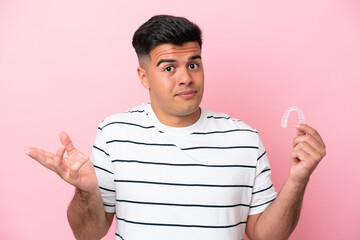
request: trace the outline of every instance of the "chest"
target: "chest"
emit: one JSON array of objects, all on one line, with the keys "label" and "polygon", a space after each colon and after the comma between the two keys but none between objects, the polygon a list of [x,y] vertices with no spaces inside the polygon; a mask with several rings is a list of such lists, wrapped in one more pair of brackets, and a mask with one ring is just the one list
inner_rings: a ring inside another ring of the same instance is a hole
[{"label": "chest", "polygon": [[254,182],[257,153],[258,148],[254,142],[231,138],[224,136],[210,136],[175,137],[162,134],[151,135],[120,141],[113,145],[111,153],[115,172],[115,183],[117,195],[121,198],[130,199],[136,199],[140,201],[173,203],[179,201],[185,204],[222,204],[229,205],[241,202],[249,203]]}]

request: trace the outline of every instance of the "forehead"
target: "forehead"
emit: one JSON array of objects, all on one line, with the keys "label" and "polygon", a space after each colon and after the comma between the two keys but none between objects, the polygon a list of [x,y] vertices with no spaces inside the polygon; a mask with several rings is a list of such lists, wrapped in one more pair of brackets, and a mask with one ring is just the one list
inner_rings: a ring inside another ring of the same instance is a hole
[{"label": "forehead", "polygon": [[172,44],[162,44],[156,47],[152,50],[150,51],[150,55],[151,59],[156,61],[157,60],[164,58],[178,58],[191,56],[195,55],[199,55],[201,54],[201,50],[199,44],[196,42],[188,42],[180,46]]}]

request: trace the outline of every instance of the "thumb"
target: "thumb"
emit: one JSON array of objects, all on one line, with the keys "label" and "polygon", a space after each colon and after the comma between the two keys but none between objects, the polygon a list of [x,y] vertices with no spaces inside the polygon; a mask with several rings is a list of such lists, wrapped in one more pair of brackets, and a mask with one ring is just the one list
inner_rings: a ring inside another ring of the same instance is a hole
[{"label": "thumb", "polygon": [[296,136],[301,136],[307,134],[305,132],[299,129],[299,125],[296,125]]}]

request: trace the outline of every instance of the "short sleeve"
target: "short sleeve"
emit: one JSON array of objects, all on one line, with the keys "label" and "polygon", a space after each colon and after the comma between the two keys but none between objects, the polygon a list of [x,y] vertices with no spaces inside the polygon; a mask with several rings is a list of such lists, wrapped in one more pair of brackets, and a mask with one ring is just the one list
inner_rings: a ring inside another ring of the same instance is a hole
[{"label": "short sleeve", "polygon": [[256,175],[252,195],[252,202],[251,200],[249,215],[254,215],[263,212],[270,203],[276,199],[277,195],[272,183],[271,178],[271,171],[270,164],[268,160],[265,148],[260,139],[259,142],[258,156],[256,166]]},{"label": "short sleeve", "polygon": [[96,174],[104,206],[106,212],[111,212],[111,213],[115,212],[115,205],[116,199],[114,179],[114,174],[113,167],[111,161],[109,152],[107,148],[106,139],[105,141],[103,130],[99,127],[92,151],[91,160],[95,169]]}]

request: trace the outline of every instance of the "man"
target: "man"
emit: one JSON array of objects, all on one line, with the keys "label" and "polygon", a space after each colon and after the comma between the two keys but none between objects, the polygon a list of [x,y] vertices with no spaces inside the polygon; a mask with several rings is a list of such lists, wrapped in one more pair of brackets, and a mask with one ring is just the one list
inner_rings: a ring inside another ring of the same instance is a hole
[{"label": "man", "polygon": [[[116,239],[130,240],[139,239],[242,239],[245,232],[250,239],[287,239],[295,227],[299,218],[304,192],[311,174],[325,154],[325,146],[317,131],[305,124],[298,125],[298,136],[295,137],[291,154],[291,167],[289,176],[278,196],[273,188],[270,177],[270,169],[265,150],[256,131],[241,121],[199,107],[203,95],[204,83],[204,75],[201,57],[201,31],[196,25],[183,18],[164,15],[152,17],[134,33],[133,44],[139,59],[138,76],[144,87],[149,91],[151,103],[141,105],[125,113],[120,113],[107,117],[99,126],[91,160],[74,147],[66,132],[59,133],[62,145],[56,154],[30,147],[24,148],[27,154],[58,174],[65,180],[76,187],[75,195],[68,209],[68,220],[77,239],[99,239],[106,234],[116,214]],[[63,156],[66,150],[68,157]]]}]

